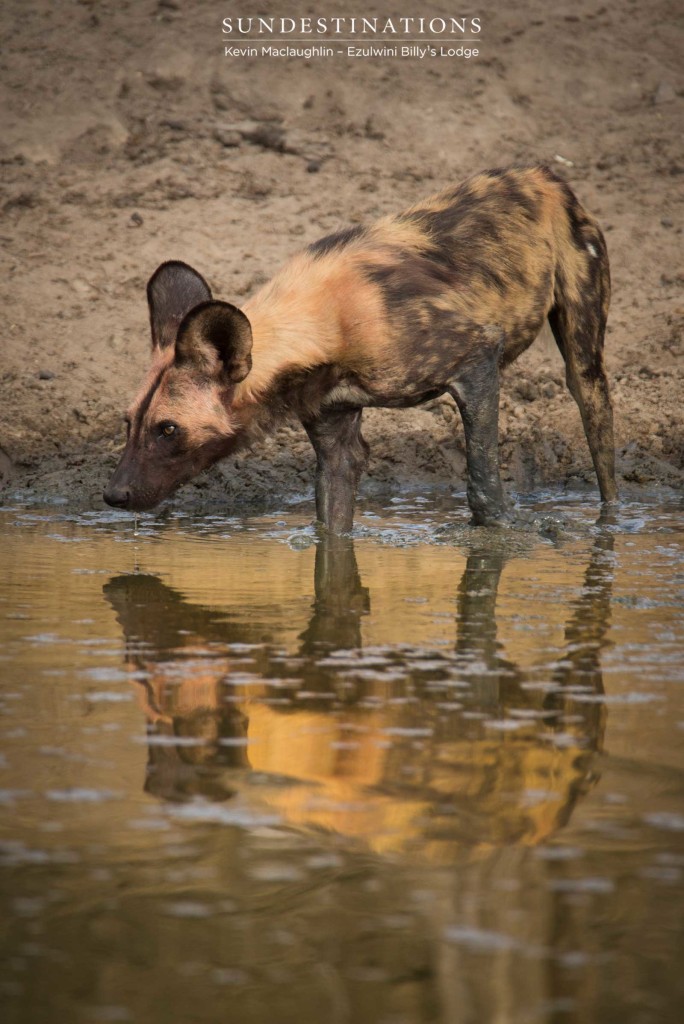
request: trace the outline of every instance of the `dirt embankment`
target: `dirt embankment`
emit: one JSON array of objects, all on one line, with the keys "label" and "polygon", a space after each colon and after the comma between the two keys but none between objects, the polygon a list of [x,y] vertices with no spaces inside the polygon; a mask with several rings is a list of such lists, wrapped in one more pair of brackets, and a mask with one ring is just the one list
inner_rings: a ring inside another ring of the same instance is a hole
[{"label": "dirt embankment", "polygon": [[[476,170],[513,162],[548,161],[561,170],[605,226],[612,259],[614,295],[607,341],[607,362],[614,393],[620,478],[630,484],[679,486],[684,478],[682,182],[684,173],[682,43],[675,2],[554,5],[528,0],[504,11],[489,1],[478,5],[484,28],[477,60],[304,59],[225,59],[220,36],[221,12],[215,3],[180,4],[177,0],[56,4],[7,0],[2,12],[2,133],[2,336],[0,356],[0,475],[10,480],[5,494],[22,488],[96,505],[122,439],[121,414],[143,373],[149,356],[144,283],[161,260],[178,257],[198,267],[221,297],[240,303],[296,248],[333,229],[398,209]],[[564,387],[561,359],[551,342],[540,342],[506,373],[501,404],[501,461],[510,487],[523,490],[540,485],[595,483],[577,409]],[[463,484],[463,434],[450,399],[411,411],[367,413],[365,432],[373,451],[368,485]],[[224,463],[175,500],[196,503],[198,486],[212,502],[274,501],[310,488],[314,460],[302,430],[293,424],[241,459]],[[294,0],[286,12],[265,1],[259,14],[307,14],[307,4]],[[431,5],[435,15],[453,14],[443,2]],[[386,0],[373,11],[392,13]]]}]

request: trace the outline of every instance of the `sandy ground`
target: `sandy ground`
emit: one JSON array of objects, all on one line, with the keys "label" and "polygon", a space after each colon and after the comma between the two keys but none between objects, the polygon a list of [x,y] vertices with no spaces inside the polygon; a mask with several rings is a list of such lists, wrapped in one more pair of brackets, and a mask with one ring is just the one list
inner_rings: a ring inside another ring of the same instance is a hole
[{"label": "sandy ground", "polygon": [[[614,292],[606,355],[615,402],[619,474],[624,488],[679,487],[684,479],[682,181],[683,33],[676,20],[677,1],[550,4],[531,0],[512,5],[477,4],[483,27],[477,60],[225,59],[220,30],[225,4],[174,0],[127,2],[4,0],[1,16],[2,289],[0,359],[0,469],[6,492],[67,497],[84,507],[101,507],[100,495],[123,440],[121,414],[143,374],[150,353],[144,283],[161,260],[178,257],[198,267],[220,297],[240,303],[295,249],[334,229],[401,208],[476,170],[513,162],[549,162],[566,177],[605,227],[611,255]],[[543,339],[506,373],[501,403],[501,462],[509,489],[596,485],[576,406],[565,389],[561,361],[552,341]],[[365,487],[463,485],[463,431],[449,399],[411,411],[367,413],[365,433],[374,453]],[[186,504],[277,503],[311,489],[313,457],[303,431],[295,423],[242,458],[221,464],[173,500]],[[311,5],[293,0],[286,5],[244,3],[241,14],[306,14]],[[429,7],[434,15],[455,13],[442,1]],[[397,13],[384,0],[372,12]],[[315,14],[341,12],[324,3]],[[346,14],[370,13],[354,3]]]}]

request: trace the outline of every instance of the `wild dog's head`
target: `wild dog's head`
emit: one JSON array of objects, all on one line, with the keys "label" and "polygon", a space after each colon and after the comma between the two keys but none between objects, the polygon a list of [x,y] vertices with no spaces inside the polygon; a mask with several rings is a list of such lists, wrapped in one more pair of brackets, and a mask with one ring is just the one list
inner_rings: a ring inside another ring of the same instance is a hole
[{"label": "wild dog's head", "polygon": [[237,447],[244,429],[230,407],[236,385],[246,377],[251,367],[252,332],[249,321],[242,311],[229,303],[212,300],[211,291],[202,277],[188,265],[175,261],[162,264],[149,281],[147,289],[152,335],[152,364],[147,379],[126,415],[128,435],[123,455],[102,497],[109,505],[136,511],[150,510],[182,484]]}]

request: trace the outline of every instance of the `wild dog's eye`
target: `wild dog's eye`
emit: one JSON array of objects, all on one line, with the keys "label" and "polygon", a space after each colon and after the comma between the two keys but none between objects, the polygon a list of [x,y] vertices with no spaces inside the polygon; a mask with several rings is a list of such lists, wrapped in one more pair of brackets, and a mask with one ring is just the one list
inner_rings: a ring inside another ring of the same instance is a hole
[{"label": "wild dog's eye", "polygon": [[172,436],[176,433],[177,429],[176,423],[168,422],[162,422],[159,426],[159,431],[160,435],[168,438]]}]

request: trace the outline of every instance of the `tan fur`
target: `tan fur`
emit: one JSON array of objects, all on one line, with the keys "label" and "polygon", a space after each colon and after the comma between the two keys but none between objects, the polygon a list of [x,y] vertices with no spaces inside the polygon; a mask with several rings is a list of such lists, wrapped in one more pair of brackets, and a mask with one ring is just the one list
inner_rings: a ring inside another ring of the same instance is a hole
[{"label": "tan fur", "polygon": [[234,420],[214,389],[201,385],[189,370],[176,368],[173,364],[174,353],[172,348],[161,349],[155,348],[152,362],[144,383],[126,415],[133,421],[138,417],[138,411],[157,381],[155,391],[141,420],[141,428],[151,431],[161,422],[181,419],[188,432],[188,442],[194,446],[198,446],[215,437],[228,435],[232,432]]},{"label": "tan fur", "polygon": [[236,408],[255,401],[268,390],[277,376],[289,371],[308,369],[326,363],[352,364],[355,359],[363,358],[365,348],[376,346],[385,335],[384,313],[377,289],[360,275],[349,260],[312,260],[305,252],[296,256],[255,296],[244,305],[243,310],[250,320],[253,334],[252,371],[237,390],[234,401]]},{"label": "tan fur", "polygon": [[233,429],[234,419],[222,403],[214,388],[207,388],[190,379],[187,371],[172,369],[167,372],[166,376],[151,404],[145,419],[150,426],[166,420],[176,420],[181,410],[183,423],[187,430],[189,444],[197,447],[213,438],[229,435]]}]

